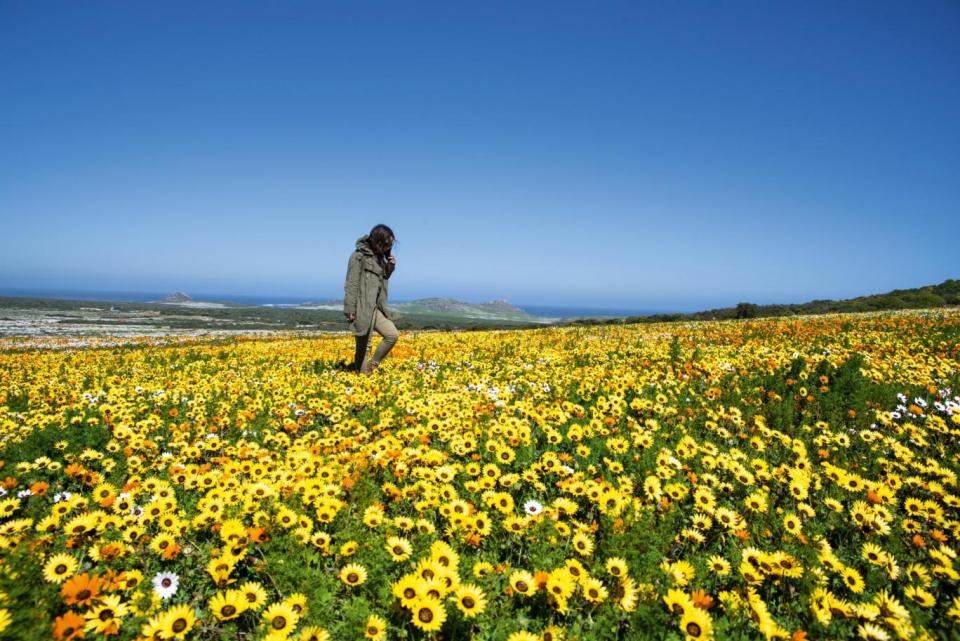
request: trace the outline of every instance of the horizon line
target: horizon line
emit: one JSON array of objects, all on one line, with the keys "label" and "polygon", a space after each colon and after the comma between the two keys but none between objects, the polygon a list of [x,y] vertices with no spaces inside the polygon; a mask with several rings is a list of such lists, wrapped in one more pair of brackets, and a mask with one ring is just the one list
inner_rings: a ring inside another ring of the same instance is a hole
[{"label": "horizon line", "polygon": [[[299,299],[303,302],[324,302],[341,300],[340,298],[303,295],[298,294],[250,293],[216,293],[197,291],[193,293],[187,290],[180,289],[164,292],[154,290],[114,289],[39,288],[19,287],[0,287],[0,296],[19,298],[46,298],[66,300],[86,300],[106,302],[137,302],[142,303],[161,302],[164,297],[179,293],[187,296],[194,302],[231,302],[231,298],[236,299],[260,298],[265,299]],[[395,304],[434,299],[449,300],[471,304],[480,304],[498,302],[504,302],[521,308],[525,307],[553,309],[576,308],[588,310],[626,312],[630,311],[647,314],[672,313],[685,313],[679,310],[645,309],[632,305],[610,304],[552,303],[548,304],[513,302],[505,297],[496,297],[476,302],[450,296],[431,295],[415,298],[393,300]],[[133,300],[102,298],[96,298],[97,295],[135,295],[141,297],[158,295],[157,300]],[[8,294],[17,291],[20,295]]]}]

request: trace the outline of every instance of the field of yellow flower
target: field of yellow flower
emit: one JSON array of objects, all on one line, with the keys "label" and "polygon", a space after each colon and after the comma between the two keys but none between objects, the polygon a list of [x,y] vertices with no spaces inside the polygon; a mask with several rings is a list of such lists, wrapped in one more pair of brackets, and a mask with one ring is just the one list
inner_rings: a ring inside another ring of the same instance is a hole
[{"label": "field of yellow flower", "polygon": [[0,357],[0,636],[18,639],[474,639],[488,641],[640,639],[948,639],[960,630],[960,487],[960,314],[940,311],[739,322],[556,328],[536,330],[406,334],[376,374],[362,377],[339,366],[354,353],[351,336],[149,341],[78,348],[7,343]]}]

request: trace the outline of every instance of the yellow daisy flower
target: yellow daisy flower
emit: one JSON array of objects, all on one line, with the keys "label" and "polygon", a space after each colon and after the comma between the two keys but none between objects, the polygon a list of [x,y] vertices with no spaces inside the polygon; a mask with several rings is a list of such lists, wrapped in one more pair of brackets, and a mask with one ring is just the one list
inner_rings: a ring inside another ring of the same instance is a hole
[{"label": "yellow daisy flower", "polygon": [[162,615],[161,624],[161,636],[165,639],[183,639],[193,627],[196,621],[196,617],[192,608],[188,605],[178,605],[172,607]]},{"label": "yellow daisy flower", "polygon": [[454,596],[456,605],[466,618],[472,618],[483,612],[486,606],[486,598],[484,592],[478,586],[471,584],[463,584],[455,591]]},{"label": "yellow daisy flower", "polygon": [[446,618],[447,614],[443,605],[440,601],[430,598],[420,598],[411,604],[410,608],[412,615],[412,623],[420,629],[426,632],[431,632],[438,631],[442,626]]},{"label": "yellow daisy flower", "polygon": [[59,584],[74,574],[78,566],[78,561],[72,555],[61,553],[51,557],[45,565],[43,569],[43,575],[45,580],[49,582]]},{"label": "yellow daisy flower", "polygon": [[343,568],[342,568],[338,576],[342,582],[352,587],[358,586],[365,582],[367,575],[366,569],[362,566],[358,564],[349,564]]},{"label": "yellow daisy flower", "polygon": [[510,586],[515,593],[525,596],[529,596],[537,592],[538,586],[532,574],[523,570],[516,570],[511,573],[509,580]]},{"label": "yellow daisy flower", "polygon": [[381,617],[372,613],[368,618],[368,619],[364,628],[364,636],[373,641],[381,641],[386,637],[387,622]]},{"label": "yellow daisy flower", "polygon": [[292,608],[282,603],[274,603],[267,608],[262,614],[262,619],[266,622],[268,631],[271,635],[282,636],[287,636],[293,631],[300,618]]},{"label": "yellow daisy flower", "polygon": [[394,562],[401,562],[410,558],[413,550],[411,543],[407,539],[399,537],[389,537],[386,541],[385,548]]},{"label": "yellow daisy flower", "polygon": [[241,590],[231,590],[224,592],[220,592],[214,595],[208,602],[208,608],[216,619],[220,621],[225,621],[234,619],[239,617],[250,605]]}]

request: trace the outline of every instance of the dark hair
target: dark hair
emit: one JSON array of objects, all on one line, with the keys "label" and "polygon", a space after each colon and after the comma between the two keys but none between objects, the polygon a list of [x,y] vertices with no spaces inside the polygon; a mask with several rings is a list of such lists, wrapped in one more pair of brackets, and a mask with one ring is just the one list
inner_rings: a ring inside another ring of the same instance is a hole
[{"label": "dark hair", "polygon": [[382,256],[387,254],[389,246],[395,241],[395,236],[391,228],[383,224],[378,224],[373,227],[369,233],[367,241],[374,253]]}]

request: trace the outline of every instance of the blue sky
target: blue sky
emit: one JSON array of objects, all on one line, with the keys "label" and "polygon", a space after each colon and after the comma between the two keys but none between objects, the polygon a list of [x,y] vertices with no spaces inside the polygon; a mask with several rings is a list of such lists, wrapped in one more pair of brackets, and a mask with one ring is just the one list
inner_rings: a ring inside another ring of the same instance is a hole
[{"label": "blue sky", "polygon": [[847,2],[509,3],[0,2],[0,199],[0,287],[208,292],[338,297],[353,242],[377,222],[390,224],[399,236],[392,299],[450,296],[472,301],[503,297],[515,303],[695,310],[742,301],[791,302],[882,292],[960,277],[960,249],[956,235],[960,192],[960,3]]}]

